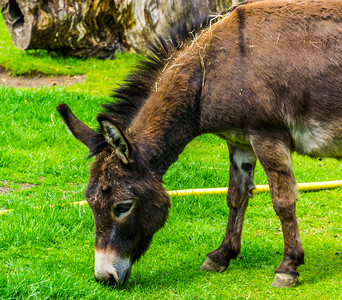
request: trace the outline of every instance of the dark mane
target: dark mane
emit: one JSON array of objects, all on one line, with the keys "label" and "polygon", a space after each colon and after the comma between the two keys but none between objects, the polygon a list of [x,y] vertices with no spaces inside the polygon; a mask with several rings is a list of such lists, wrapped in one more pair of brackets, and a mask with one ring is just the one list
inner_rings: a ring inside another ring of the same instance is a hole
[{"label": "dark mane", "polygon": [[145,58],[139,61],[135,69],[126,78],[123,85],[113,91],[112,97],[114,101],[107,104],[103,105],[103,113],[109,115],[121,129],[127,128],[148,97],[158,77],[171,58],[172,54],[180,50],[184,44],[194,38],[196,33],[206,28],[220,20],[223,15],[230,13],[237,8],[248,3],[261,0],[250,0],[231,7],[225,11],[215,15],[199,16],[189,20],[183,20],[176,24],[171,28],[166,36],[160,36],[148,46],[150,54],[143,54]]},{"label": "dark mane", "polygon": [[165,38],[160,36],[157,40],[153,41],[149,48],[151,53],[145,56],[146,59],[140,60],[135,70],[125,79],[124,84],[114,90],[112,97],[114,101],[103,106],[106,114],[110,115],[122,129],[127,128],[149,95],[156,79],[157,79],[174,52],[180,50],[185,41],[191,40],[199,30],[205,29],[215,17],[211,16],[204,16],[188,22],[184,21],[176,25]]},{"label": "dark mane", "polygon": [[[168,35],[164,37],[159,36],[157,40],[153,41],[149,46],[150,54],[145,55],[145,59],[140,60],[137,65],[135,70],[127,76],[123,85],[113,91],[112,97],[114,101],[107,104],[103,105],[104,113],[110,116],[122,130],[127,128],[148,97],[153,87],[154,83],[174,52],[179,51],[184,43],[194,38],[197,32],[206,28],[213,22],[220,18],[216,16],[203,16],[190,21],[183,21],[177,24],[174,29],[169,31]],[[90,158],[103,151],[108,145],[102,134],[99,134],[97,140],[95,141],[89,156]]]}]

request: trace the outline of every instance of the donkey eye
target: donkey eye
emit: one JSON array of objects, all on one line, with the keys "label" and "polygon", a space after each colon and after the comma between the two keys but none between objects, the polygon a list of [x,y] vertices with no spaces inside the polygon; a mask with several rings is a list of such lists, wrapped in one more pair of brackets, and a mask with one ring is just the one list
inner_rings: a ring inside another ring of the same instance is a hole
[{"label": "donkey eye", "polygon": [[114,207],[114,214],[116,218],[118,218],[122,217],[128,213],[131,209],[133,207],[134,201],[135,200],[127,200],[115,204]]}]

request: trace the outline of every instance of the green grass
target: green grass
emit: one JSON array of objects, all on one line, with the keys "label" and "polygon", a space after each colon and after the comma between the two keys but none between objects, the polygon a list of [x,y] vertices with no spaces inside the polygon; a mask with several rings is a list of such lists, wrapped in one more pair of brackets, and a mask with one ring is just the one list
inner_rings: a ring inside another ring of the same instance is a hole
[{"label": "green grass", "polygon": [[[225,202],[225,196],[201,196],[173,197],[167,225],[156,234],[149,250],[143,258],[133,266],[132,276],[125,289],[113,290],[97,283],[93,280],[94,256],[94,225],[91,209],[87,206],[73,206],[64,204],[84,200],[83,192],[87,183],[89,162],[87,150],[67,132],[55,109],[56,105],[62,102],[68,103],[76,114],[88,125],[96,127],[96,116],[101,104],[109,100],[108,95],[112,87],[121,81],[137,57],[132,54],[120,55],[118,60],[109,62],[63,58],[53,58],[44,51],[24,52],[14,49],[1,23],[0,30],[0,39],[6,46],[0,46],[0,64],[12,70],[13,74],[26,74],[32,72],[55,74],[55,69],[92,75],[92,82],[69,88],[17,89],[0,87],[0,186],[8,186],[15,191],[0,196],[0,209],[16,209],[0,217],[0,299],[273,299],[342,299],[342,256],[341,237],[342,189],[305,193],[301,193],[298,198],[297,211],[300,231],[306,255],[306,264],[300,267],[300,284],[294,289],[275,289],[271,287],[274,269],[281,263],[283,243],[280,223],[273,210],[269,193],[257,194],[251,201],[247,211],[242,244],[242,258],[232,262],[227,272],[220,274],[203,273],[198,270],[205,259],[205,254],[219,246],[224,234],[228,213]],[[168,171],[164,178],[167,189],[176,189],[226,186],[228,181],[229,158],[225,143],[215,136],[207,135],[195,139],[189,144],[178,160]],[[305,157],[294,155],[294,172],[298,182],[320,181],[341,179],[342,162],[330,159],[316,160]],[[265,184],[267,179],[259,163],[256,169],[256,184]],[[25,66],[16,67],[14,55],[19,55]],[[21,183],[29,183],[35,185],[28,189],[22,189]],[[72,65],[71,69],[63,69],[63,65]]]}]

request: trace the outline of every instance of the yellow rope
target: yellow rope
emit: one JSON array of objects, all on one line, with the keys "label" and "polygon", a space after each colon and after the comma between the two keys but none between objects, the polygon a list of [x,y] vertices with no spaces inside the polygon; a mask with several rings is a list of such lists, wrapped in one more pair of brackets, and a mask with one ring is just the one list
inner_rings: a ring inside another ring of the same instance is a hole
[{"label": "yellow rope", "polygon": [[[195,195],[209,194],[207,195],[223,194],[227,193],[228,189],[227,186],[223,188],[217,188],[195,189],[191,189],[171,191],[167,193],[171,196],[180,195],[178,196]],[[342,187],[342,180],[337,181],[316,182],[304,183],[297,183],[297,191],[308,191],[324,189],[329,189],[333,188]],[[257,185],[253,191],[253,193],[257,193],[269,191],[269,185]]]},{"label": "yellow rope", "polygon": [[[178,190],[172,191],[168,191],[169,196],[178,196],[197,195],[201,195],[205,194],[209,195],[226,194],[229,188],[225,187],[223,188],[215,188],[193,189]],[[337,181],[316,182],[304,183],[297,183],[297,191],[309,191],[325,189],[330,189],[340,187],[342,187],[342,180]],[[269,185],[257,185],[253,191],[253,193],[257,193],[269,191]],[[83,205],[87,204],[87,201],[81,201],[77,202],[69,203],[64,205]],[[15,210],[13,208],[8,210],[0,210],[0,215],[9,213]],[[52,208],[56,205],[51,205]],[[34,208],[39,209],[39,206]]]}]

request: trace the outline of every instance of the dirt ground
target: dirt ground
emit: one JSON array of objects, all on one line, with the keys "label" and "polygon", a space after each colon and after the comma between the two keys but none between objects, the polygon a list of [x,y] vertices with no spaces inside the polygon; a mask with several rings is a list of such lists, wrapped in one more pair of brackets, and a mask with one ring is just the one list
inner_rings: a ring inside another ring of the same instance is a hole
[{"label": "dirt ground", "polygon": [[5,85],[9,87],[25,87],[36,88],[40,87],[63,86],[69,86],[78,83],[84,82],[86,75],[68,76],[56,76],[50,77],[38,76],[25,76],[13,77],[4,70],[0,68],[0,86]]},{"label": "dirt ground", "polygon": [[[11,192],[16,191],[17,190],[8,186],[10,183],[5,181],[1,181],[0,184],[4,184],[5,185],[0,185],[0,196],[4,194],[7,194]],[[24,190],[29,189],[35,186],[35,185],[28,183],[19,183],[18,185],[20,190],[21,189]]]}]

